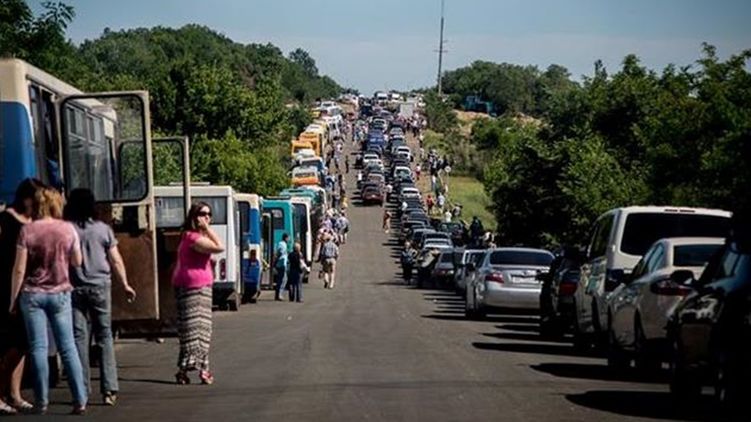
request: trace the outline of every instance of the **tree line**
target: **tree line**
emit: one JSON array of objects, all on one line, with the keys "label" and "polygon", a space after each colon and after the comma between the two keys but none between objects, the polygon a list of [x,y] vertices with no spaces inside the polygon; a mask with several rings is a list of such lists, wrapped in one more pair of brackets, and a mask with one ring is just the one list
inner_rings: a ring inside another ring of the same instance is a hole
[{"label": "tree line", "polygon": [[[343,90],[333,79],[319,73],[313,58],[304,49],[296,49],[287,56],[273,44],[240,44],[204,26],[188,25],[178,28],[155,27],[115,31],[105,28],[98,38],[75,45],[65,37],[65,30],[76,15],[73,7],[61,2],[46,2],[36,17],[24,0],[0,0],[0,55],[23,59],[84,91],[133,90],[148,90],[151,98],[152,131],[157,135],[186,135],[191,138],[192,178],[217,184],[229,184],[241,190],[265,195],[274,194],[287,185],[286,166],[289,140],[311,121],[306,107],[315,99],[335,97]],[[159,172],[157,183],[180,178],[166,170]],[[175,165],[164,165],[163,169],[175,169]],[[171,158],[163,153],[162,162]]]},{"label": "tree line", "polygon": [[[443,132],[447,147],[464,153],[456,155],[461,167],[471,170],[483,183],[492,200],[492,207],[498,226],[498,235],[503,243],[548,246],[583,243],[592,222],[601,213],[613,207],[632,205],[669,205],[721,208],[747,215],[751,207],[751,170],[747,164],[751,156],[751,76],[747,67],[751,50],[746,50],[721,61],[714,46],[704,45],[701,57],[691,66],[668,66],[658,73],[643,66],[635,55],[626,56],[617,72],[610,74],[601,62],[596,62],[593,74],[578,82],[573,81],[564,67],[553,65],[543,72],[534,67],[480,62],[446,73],[444,80],[445,99],[430,94],[426,99],[429,125]],[[467,95],[477,95],[494,102],[502,116],[477,120],[468,136],[458,132],[451,108],[459,105]]]}]

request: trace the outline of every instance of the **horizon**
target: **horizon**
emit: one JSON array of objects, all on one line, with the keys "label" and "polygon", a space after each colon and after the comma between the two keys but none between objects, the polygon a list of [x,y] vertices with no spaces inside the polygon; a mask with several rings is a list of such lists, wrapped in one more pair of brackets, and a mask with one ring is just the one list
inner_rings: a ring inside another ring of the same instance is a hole
[{"label": "horizon", "polygon": [[[532,5],[519,0],[510,0],[501,4],[488,0],[474,0],[461,4],[448,0],[446,6],[444,72],[467,66],[477,60],[535,66],[542,70],[553,63],[566,67],[575,81],[591,75],[596,61],[601,60],[610,73],[617,72],[625,55],[635,54],[645,67],[660,73],[667,65],[692,66],[701,56],[703,42],[716,46],[719,57],[724,59],[751,47],[751,26],[745,24],[751,13],[751,2],[729,0],[721,8],[700,0],[666,0],[656,5],[646,0],[635,0],[628,4],[603,4],[595,0],[582,0],[560,4],[554,0],[541,0]],[[76,14],[65,35],[76,44],[100,37],[105,28],[115,31],[158,26],[178,28],[190,23],[205,26],[239,43],[273,43],[286,54],[298,47],[305,49],[315,60],[321,74],[328,75],[345,88],[354,88],[364,94],[386,89],[403,91],[435,86],[437,73],[437,52],[440,12],[440,0],[416,0],[405,5],[393,0],[384,0],[377,5],[330,0],[291,5],[291,0],[280,0],[272,4],[255,5],[236,0],[217,0],[208,5],[202,2],[163,1],[156,8],[143,0],[135,0],[126,4],[105,4],[88,0],[69,1]],[[29,5],[38,13],[42,3],[36,0]]]}]

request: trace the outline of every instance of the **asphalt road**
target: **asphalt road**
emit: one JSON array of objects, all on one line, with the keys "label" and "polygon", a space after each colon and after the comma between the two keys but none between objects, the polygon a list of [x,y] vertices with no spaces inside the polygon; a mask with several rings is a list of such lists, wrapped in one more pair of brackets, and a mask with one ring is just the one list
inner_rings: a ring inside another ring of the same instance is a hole
[{"label": "asphalt road", "polygon": [[[548,421],[695,420],[713,419],[703,403],[690,410],[674,407],[664,383],[665,374],[657,374],[651,379],[642,379],[631,373],[617,374],[608,370],[603,359],[577,354],[568,343],[540,340],[535,316],[514,314],[491,316],[488,321],[478,322],[464,320],[462,299],[447,291],[417,289],[403,285],[398,275],[396,244],[380,229],[382,208],[357,206],[355,201],[349,212],[353,227],[349,243],[343,247],[336,290],[325,290],[317,278],[304,288],[304,304],[273,302],[273,294],[266,291],[258,304],[243,306],[239,312],[215,312],[212,363],[216,381],[211,387],[195,383],[184,387],[173,384],[178,341],[168,338],[163,344],[129,339],[118,344],[121,385],[120,401],[116,408],[101,407],[95,394],[87,419],[114,421],[174,420],[383,421],[459,421],[463,420]],[[55,389],[50,414],[61,415],[69,411],[67,387]]]}]

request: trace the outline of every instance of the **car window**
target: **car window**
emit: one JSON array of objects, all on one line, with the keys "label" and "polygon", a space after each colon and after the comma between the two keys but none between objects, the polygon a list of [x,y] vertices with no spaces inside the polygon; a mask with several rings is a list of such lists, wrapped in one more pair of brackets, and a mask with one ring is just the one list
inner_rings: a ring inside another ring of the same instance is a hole
[{"label": "car window", "polygon": [[733,248],[727,248],[721,260],[719,265],[718,270],[715,276],[715,280],[718,279],[727,278],[733,276],[735,274],[741,255],[736,252],[731,249]]},{"label": "car window", "polygon": [[640,256],[655,242],[660,239],[674,237],[726,237],[729,233],[730,219],[726,217],[696,214],[658,213],[633,213],[627,216],[619,250],[627,254]]},{"label": "car window", "polygon": [[654,246],[652,249],[648,250],[646,254],[642,257],[634,268],[631,278],[632,280],[636,280],[642,276],[646,273],[647,264],[650,260],[654,253],[656,248]]},{"label": "car window", "polygon": [[591,258],[603,257],[606,254],[614,219],[614,214],[609,214],[598,221],[596,230],[594,234],[590,248],[590,252],[589,254]]},{"label": "car window", "polygon": [[440,261],[438,262],[445,263],[453,262],[453,253],[443,253],[442,255],[441,253]]},{"label": "car window", "polygon": [[715,245],[679,245],[674,247],[673,252],[673,266],[699,267],[704,266],[722,245],[717,244]]},{"label": "car window", "polygon": [[552,254],[542,252],[530,251],[493,251],[490,256],[490,265],[514,265],[537,266],[549,266],[553,259]]},{"label": "car window", "polygon": [[646,265],[646,269],[645,273],[652,273],[661,267],[665,253],[665,249],[663,245],[659,244],[655,249],[652,255]]}]

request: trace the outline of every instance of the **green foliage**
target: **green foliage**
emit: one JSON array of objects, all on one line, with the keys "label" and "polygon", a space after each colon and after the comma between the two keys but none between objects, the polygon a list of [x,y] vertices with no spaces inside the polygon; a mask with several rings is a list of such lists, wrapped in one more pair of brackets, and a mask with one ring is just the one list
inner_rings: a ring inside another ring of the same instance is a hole
[{"label": "green foliage", "polygon": [[492,200],[500,237],[504,243],[548,246],[564,243],[582,243],[593,220],[601,213],[614,207],[642,204],[712,207],[733,210],[749,210],[748,188],[751,184],[751,171],[745,162],[751,155],[751,78],[747,66],[751,51],[745,51],[723,62],[717,58],[714,48],[706,46],[697,68],[669,66],[659,75],[642,67],[635,56],[627,56],[618,72],[610,77],[600,63],[596,63],[594,75],[579,86],[554,89],[539,112],[543,124],[533,125],[512,117],[480,121],[474,124],[471,140],[481,153],[494,155],[493,161],[485,166],[484,184]]},{"label": "green foliage", "polygon": [[435,131],[445,133],[454,130],[458,127],[458,120],[454,111],[450,103],[441,98],[434,92],[430,92],[424,96],[424,100],[426,105],[425,112],[429,127]]},{"label": "green foliage", "polygon": [[[100,38],[85,41],[77,48],[65,39],[65,29],[74,17],[73,8],[62,3],[44,3],[42,15],[35,17],[26,3],[20,0],[0,0],[0,48],[2,53],[22,58],[85,91],[148,90],[150,95],[152,130],[156,133],[190,136],[194,177],[215,183],[229,184],[245,191],[273,194],[288,184],[285,144],[311,120],[304,106],[315,98],[337,96],[343,89],[328,76],[319,75],[314,59],[304,50],[298,48],[286,58],[280,49],[270,44],[240,44],[204,26],[186,25],[178,29],[159,27],[115,31],[105,28]],[[158,185],[180,180],[180,163],[168,148],[154,147],[155,179]],[[295,100],[299,101],[288,108],[285,103]]]}]

